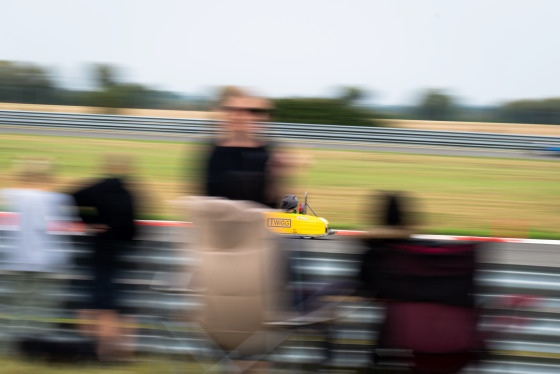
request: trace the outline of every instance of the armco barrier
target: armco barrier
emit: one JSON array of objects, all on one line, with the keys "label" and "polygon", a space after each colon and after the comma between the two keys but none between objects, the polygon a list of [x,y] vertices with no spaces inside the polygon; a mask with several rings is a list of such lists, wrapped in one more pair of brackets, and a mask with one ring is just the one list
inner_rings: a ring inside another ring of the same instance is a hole
[{"label": "armco barrier", "polygon": [[[369,144],[373,143],[485,148],[519,150],[539,150],[546,144],[560,144],[560,137],[502,134],[424,130],[353,126],[338,126],[314,124],[267,123],[263,125],[263,130],[269,138],[283,140],[346,142]],[[216,121],[192,119],[83,114],[15,111],[0,110],[0,126],[18,126],[80,130],[134,132],[174,134],[184,134],[200,136],[208,136],[216,130]]]},{"label": "armco barrier", "polygon": [[[491,341],[492,355],[475,373],[553,373],[560,362],[560,274],[555,267],[493,264],[483,265],[478,278],[485,290],[479,297],[480,301],[492,306],[484,324],[490,328],[492,323],[499,323],[502,332]],[[204,355],[210,350],[191,325],[178,321],[177,316],[187,315],[198,306],[197,299],[168,291],[168,281],[183,273],[192,261],[177,245],[177,233],[189,224],[181,222],[151,221],[138,221],[143,227],[143,234],[134,251],[125,258],[128,265],[119,276],[119,281],[128,284],[122,305],[137,314],[137,349],[141,352],[180,355]],[[361,250],[348,234],[357,235],[358,231],[341,231],[335,239],[323,239],[325,244],[341,243],[338,250],[320,251],[310,249],[309,245],[317,240],[291,240],[290,251],[296,276],[294,287],[354,278]],[[369,355],[368,350],[376,337],[369,331],[371,325],[381,321],[380,308],[358,300],[349,300],[339,305],[339,316],[329,335],[334,348],[334,366],[366,366]],[[51,290],[52,296],[66,302],[70,308],[78,304],[84,297],[80,282],[89,276],[80,265],[89,238],[79,232],[70,232],[77,264],[65,277],[72,282],[70,287]],[[307,332],[289,341],[278,350],[274,359],[280,362],[312,362],[321,358],[323,335]],[[71,336],[68,327],[75,322],[72,311],[66,310],[47,311],[45,320],[55,321],[60,325],[46,327],[42,332]],[[6,327],[14,316],[2,306],[2,300],[13,292],[7,279],[0,277],[0,317]],[[6,220],[11,216],[3,215],[0,238],[4,238],[13,223]],[[546,245],[555,250],[559,241],[530,241],[529,243]],[[487,238],[447,237],[429,237],[434,238],[461,240],[489,240]],[[523,243],[522,239],[499,238],[492,241]],[[0,338],[9,339],[3,330]],[[66,240],[67,235],[60,235],[60,241]]]}]

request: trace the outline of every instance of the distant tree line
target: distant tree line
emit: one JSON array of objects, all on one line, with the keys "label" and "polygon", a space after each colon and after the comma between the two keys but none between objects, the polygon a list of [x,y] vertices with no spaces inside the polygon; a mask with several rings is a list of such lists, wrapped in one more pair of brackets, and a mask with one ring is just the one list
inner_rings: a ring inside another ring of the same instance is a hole
[{"label": "distant tree line", "polygon": [[373,109],[369,109],[359,105],[359,101],[365,98],[367,94],[364,90],[356,87],[342,87],[336,98],[280,98],[275,100],[274,120],[278,122],[337,125],[370,126],[379,125],[376,120],[379,116]]},{"label": "distant tree line", "polygon": [[506,122],[528,123],[549,124],[560,124],[560,98],[549,98],[551,99],[533,100],[521,100],[509,102],[502,106],[502,113],[503,117]]},{"label": "distant tree line", "polygon": [[[432,89],[425,91],[414,105],[403,107],[380,108],[364,106],[364,99],[368,96],[367,92],[358,87],[342,87],[334,98],[275,98],[275,109],[273,119],[279,122],[291,122],[317,124],[368,126],[378,125],[381,118],[390,118],[449,121],[511,122],[522,123],[560,124],[560,98],[553,98],[538,100],[520,100],[507,102],[494,107],[472,107],[461,105],[457,98],[443,90]],[[141,84],[122,81],[115,67],[107,64],[91,64],[89,71],[93,86],[92,90],[72,90],[61,87],[47,68],[31,63],[0,61],[0,102],[103,107],[108,112],[117,112],[119,108],[133,108],[195,110],[208,109],[211,100],[198,98],[194,100],[173,92],[158,90]]]},{"label": "distant tree line", "polygon": [[[156,90],[141,84],[120,81],[117,68],[107,64],[90,65],[90,76],[94,86],[93,90],[71,90],[60,87],[54,79],[50,71],[45,68],[35,64],[5,61],[0,61],[0,102],[58,105],[89,106],[105,108],[107,113],[117,113],[119,108],[182,109],[196,110],[207,109],[210,105],[210,99],[194,102],[183,99],[180,95],[170,92]],[[348,87],[341,90],[337,98],[291,98],[275,100],[275,109],[273,117],[275,121],[341,125],[359,125],[370,126],[375,124],[373,111],[361,107],[356,103],[365,96],[365,91],[355,87]]]},{"label": "distant tree line", "polygon": [[553,98],[537,100],[519,100],[507,102],[501,105],[492,107],[469,107],[460,104],[455,97],[442,90],[436,90],[432,89],[425,92],[420,98],[416,106],[405,108],[392,112],[392,117],[400,117],[403,115],[407,118],[413,119],[447,121],[505,122],[516,123],[551,124],[556,125],[560,125],[560,98]]},{"label": "distant tree line", "polygon": [[56,105],[91,106],[106,108],[108,112],[113,112],[120,108],[178,109],[201,109],[206,103],[195,103],[185,100],[182,96],[172,92],[157,90],[135,83],[123,82],[119,78],[117,69],[113,66],[105,64],[97,64],[90,66],[90,74],[95,88],[91,90],[72,90],[61,87],[53,78],[53,74],[47,69],[36,64],[5,61],[0,61],[0,102],[37,104]]}]

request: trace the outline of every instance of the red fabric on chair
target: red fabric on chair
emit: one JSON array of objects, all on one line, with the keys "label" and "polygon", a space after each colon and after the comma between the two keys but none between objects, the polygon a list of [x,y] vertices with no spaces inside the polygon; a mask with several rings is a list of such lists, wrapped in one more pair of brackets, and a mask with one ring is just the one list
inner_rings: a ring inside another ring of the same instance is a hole
[{"label": "red fabric on chair", "polygon": [[386,339],[383,346],[409,349],[419,353],[454,353],[469,350],[477,346],[479,341],[476,326],[477,317],[473,308],[430,303],[389,302],[387,306],[385,328]]}]

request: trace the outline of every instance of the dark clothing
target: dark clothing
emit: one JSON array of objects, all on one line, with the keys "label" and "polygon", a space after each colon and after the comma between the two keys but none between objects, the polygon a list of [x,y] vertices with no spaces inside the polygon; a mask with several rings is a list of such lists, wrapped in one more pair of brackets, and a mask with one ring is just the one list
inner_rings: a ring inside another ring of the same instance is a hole
[{"label": "dark clothing", "polygon": [[460,306],[474,306],[473,296],[475,291],[474,276],[476,266],[475,247],[473,243],[467,242],[453,242],[410,239],[393,240],[370,240],[366,242],[368,249],[363,257],[360,275],[363,290],[371,297],[386,300],[395,300],[411,302],[429,302]]},{"label": "dark clothing", "polygon": [[81,208],[90,208],[94,211],[81,210],[82,219],[87,224],[106,225],[107,229],[96,234],[93,240],[90,264],[93,280],[90,285],[91,301],[89,308],[104,309],[117,309],[117,285],[112,281],[121,266],[120,259],[130,246],[136,232],[134,221],[135,211],[135,202],[133,197],[119,178],[109,178],[100,181],[73,194],[77,206]]},{"label": "dark clothing", "polygon": [[103,224],[109,227],[101,236],[113,239],[132,240],[135,234],[134,215],[135,217],[135,204],[133,196],[126,188],[122,180],[115,178],[109,178],[100,181],[73,194],[77,206],[82,207],[90,207],[95,209],[95,214],[81,215],[85,223]]},{"label": "dark clothing", "polygon": [[207,164],[205,185],[206,189],[206,195],[210,196],[223,197],[235,200],[250,200],[270,206],[275,206],[278,202],[268,195],[272,187],[269,173],[267,166],[270,156],[270,150],[268,146],[252,147],[227,147],[215,145],[212,150]]},{"label": "dark clothing", "polygon": [[[394,348],[412,350],[412,361],[406,357],[407,362],[413,362],[410,373],[425,373],[444,374],[456,373],[470,361],[477,358],[476,352],[484,348],[484,338],[478,330],[478,312],[474,302],[475,286],[476,254],[477,244],[469,242],[457,242],[410,239],[374,240],[365,240],[367,250],[363,258],[359,280],[366,295],[385,302],[385,316],[380,328],[377,343],[379,348]],[[383,363],[389,359],[394,360],[398,357],[385,357],[382,350],[374,350],[374,362]]]}]

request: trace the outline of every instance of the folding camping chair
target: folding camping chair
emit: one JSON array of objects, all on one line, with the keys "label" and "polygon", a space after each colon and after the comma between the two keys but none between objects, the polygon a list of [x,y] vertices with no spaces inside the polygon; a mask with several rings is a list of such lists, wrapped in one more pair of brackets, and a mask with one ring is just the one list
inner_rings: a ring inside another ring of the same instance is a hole
[{"label": "folding camping chair", "polygon": [[377,245],[382,248],[372,248],[379,255],[369,256],[370,260],[375,259],[376,263],[369,265],[369,271],[376,271],[370,278],[371,284],[380,299],[385,300],[386,316],[382,325],[375,354],[375,360],[378,367],[396,364],[406,367],[410,373],[448,374],[455,373],[478,357],[484,348],[484,340],[478,328],[479,313],[474,302],[475,285],[474,280],[476,265],[476,243],[462,242],[463,243],[409,239],[379,241]]},{"label": "folding camping chair", "polygon": [[[262,205],[247,201],[236,201],[217,198],[192,198],[184,202],[193,220],[195,230],[189,234],[196,236],[190,240],[198,265],[182,291],[200,296],[202,306],[194,319],[202,329],[207,340],[222,351],[218,364],[227,364],[234,371],[246,371],[253,364],[263,360],[279,345],[294,332],[289,327],[298,327],[328,321],[332,316],[314,312],[303,316],[292,313],[289,309],[289,296],[286,292],[287,265],[285,256],[279,247],[279,241],[264,226]],[[208,370],[216,369],[221,365],[211,365]]]}]

